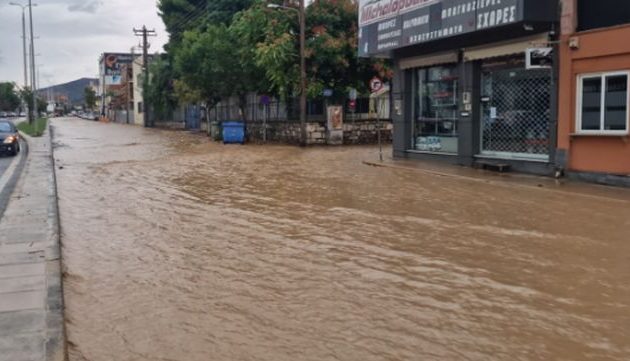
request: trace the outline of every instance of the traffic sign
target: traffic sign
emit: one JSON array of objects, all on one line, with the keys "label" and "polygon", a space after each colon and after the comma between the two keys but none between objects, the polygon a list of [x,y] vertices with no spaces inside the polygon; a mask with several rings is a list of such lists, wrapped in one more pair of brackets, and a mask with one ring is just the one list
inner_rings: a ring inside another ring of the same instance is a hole
[{"label": "traffic sign", "polygon": [[383,88],[383,83],[381,79],[377,77],[375,77],[370,80],[370,89],[372,93],[373,93],[377,92]]},{"label": "traffic sign", "polygon": [[323,96],[326,97],[331,97],[333,94],[333,90],[331,89],[324,89],[323,92]]}]

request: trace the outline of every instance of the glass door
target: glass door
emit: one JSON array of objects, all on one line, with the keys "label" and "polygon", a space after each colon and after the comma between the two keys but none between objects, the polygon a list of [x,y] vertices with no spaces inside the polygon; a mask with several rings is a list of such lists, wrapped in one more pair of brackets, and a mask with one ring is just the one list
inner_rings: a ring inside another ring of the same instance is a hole
[{"label": "glass door", "polygon": [[416,90],[414,119],[412,133],[412,150],[416,151],[458,154],[458,129],[457,125],[458,119],[458,79],[455,66],[439,66],[427,68],[418,69],[416,75]]}]

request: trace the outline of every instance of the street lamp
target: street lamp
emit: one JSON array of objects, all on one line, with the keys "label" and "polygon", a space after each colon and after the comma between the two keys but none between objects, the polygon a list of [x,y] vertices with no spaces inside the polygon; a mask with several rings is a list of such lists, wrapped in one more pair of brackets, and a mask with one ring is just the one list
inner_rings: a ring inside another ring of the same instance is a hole
[{"label": "street lamp", "polygon": [[25,87],[28,83],[28,79],[26,67],[26,34],[25,9],[28,8],[29,9],[30,31],[30,39],[31,75],[31,89],[33,94],[32,99],[32,110],[36,111],[37,108],[35,92],[36,91],[35,76],[35,69],[34,48],[33,25],[33,20],[32,7],[38,5],[32,3],[32,0],[28,0],[28,5],[24,5],[17,3],[11,2],[10,5],[22,7],[23,43],[23,47],[25,71]]},{"label": "street lamp", "polygon": [[307,83],[306,74],[305,47],[305,0],[299,0],[299,8],[295,8],[271,3],[267,5],[268,8],[273,9],[282,9],[294,11],[298,13],[300,29],[300,107],[301,143],[302,147],[307,145],[306,123],[306,81]]},{"label": "street lamp", "polygon": [[[28,6],[13,2],[10,2],[9,5],[16,6],[20,7],[22,11],[22,29],[23,49],[24,83],[24,87],[28,86],[28,68],[27,64],[28,62],[26,44],[26,30],[25,11]],[[37,6],[37,4],[33,4],[32,6]]]}]

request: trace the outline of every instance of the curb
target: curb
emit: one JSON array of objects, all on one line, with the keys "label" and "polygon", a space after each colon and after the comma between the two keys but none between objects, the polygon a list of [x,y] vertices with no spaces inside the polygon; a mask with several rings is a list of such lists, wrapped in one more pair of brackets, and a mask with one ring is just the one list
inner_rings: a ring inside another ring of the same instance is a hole
[{"label": "curb", "polygon": [[[49,245],[45,251],[46,266],[45,264],[46,296],[45,303],[46,307],[45,346],[45,361],[67,361],[68,358],[64,312],[64,300],[62,270],[60,220],[58,203],[57,184],[53,148],[53,129],[50,119],[46,131],[40,139],[48,143],[45,156],[50,159],[47,179],[47,224],[49,237],[47,241]],[[26,167],[29,156],[24,158],[21,163],[22,169]],[[32,137],[21,133],[26,144]],[[20,177],[14,177],[16,184]],[[29,152],[30,157],[37,154]]]},{"label": "curb", "polygon": [[49,292],[47,302],[49,313],[47,320],[47,326],[48,336],[46,346],[46,353],[47,361],[68,361],[67,337],[66,333],[64,311],[63,268],[61,245],[61,227],[59,207],[59,199],[57,191],[57,180],[53,138],[54,138],[54,127],[49,119],[47,137],[50,147],[51,172],[50,174],[51,180],[49,183],[49,203],[48,214],[49,215],[53,246],[51,258],[49,260],[49,266],[47,270],[48,288]]},{"label": "curb", "polygon": [[[463,175],[454,174],[450,173],[408,166],[384,163],[376,161],[364,161],[360,162],[364,165],[377,168],[384,168],[408,171],[416,172],[439,177],[448,178],[502,187],[515,187],[523,189],[545,192],[551,192],[557,194],[561,194],[574,197],[579,196],[585,198],[596,200],[604,200],[624,204],[630,203],[628,200],[613,198],[609,196],[598,195],[582,193],[578,193],[566,190],[555,188],[540,184],[539,182],[533,182],[536,184],[527,184],[494,179],[486,179]],[[591,186],[598,187],[603,185],[590,184]],[[550,181],[547,178],[540,179]]]}]

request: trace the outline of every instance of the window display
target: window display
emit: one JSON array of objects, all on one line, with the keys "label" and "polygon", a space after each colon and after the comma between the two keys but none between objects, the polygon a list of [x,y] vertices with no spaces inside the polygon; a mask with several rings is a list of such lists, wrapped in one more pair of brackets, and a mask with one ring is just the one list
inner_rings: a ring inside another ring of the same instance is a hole
[{"label": "window display", "polygon": [[419,151],[448,153],[457,154],[458,150],[457,116],[458,110],[458,79],[455,66],[439,66],[427,68],[418,69],[416,78],[417,84],[412,144],[413,150]]}]

